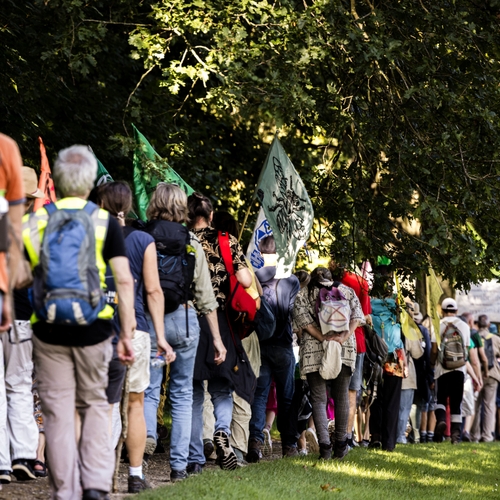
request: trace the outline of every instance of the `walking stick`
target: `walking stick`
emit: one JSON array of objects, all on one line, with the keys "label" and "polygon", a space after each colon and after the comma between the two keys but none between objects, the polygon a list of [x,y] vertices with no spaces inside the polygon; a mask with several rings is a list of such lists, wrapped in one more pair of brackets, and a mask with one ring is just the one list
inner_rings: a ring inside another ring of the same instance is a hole
[{"label": "walking stick", "polygon": [[120,414],[122,422],[122,428],[120,438],[116,449],[115,464],[115,468],[113,478],[113,485],[112,489],[113,493],[118,493],[118,479],[120,462],[123,445],[127,437],[128,429],[128,411],[129,389],[129,374],[130,368],[127,367],[125,379],[122,392],[122,397],[120,405]]}]

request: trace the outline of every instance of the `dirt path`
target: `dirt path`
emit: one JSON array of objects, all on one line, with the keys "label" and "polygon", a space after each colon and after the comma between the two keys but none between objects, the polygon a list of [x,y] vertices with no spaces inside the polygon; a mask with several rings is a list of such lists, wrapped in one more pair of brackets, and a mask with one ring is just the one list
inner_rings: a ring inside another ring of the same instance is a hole
[{"label": "dirt path", "polygon": [[[0,492],[0,500],[46,500],[50,499],[49,484],[47,478],[24,482],[17,482],[14,477],[11,485],[3,485],[3,488]],[[154,454],[150,459],[148,466],[145,470],[145,475],[153,488],[169,485],[170,467],[169,469],[168,453]],[[133,495],[127,494],[127,490],[128,464],[120,464],[119,479],[119,493],[110,495],[112,500],[120,500],[126,498],[133,498]],[[273,452],[281,452],[281,447],[278,442],[273,442]],[[218,468],[214,461],[208,461],[205,469]],[[273,456],[263,458],[263,460],[268,460],[279,458],[281,454],[273,454]]]}]

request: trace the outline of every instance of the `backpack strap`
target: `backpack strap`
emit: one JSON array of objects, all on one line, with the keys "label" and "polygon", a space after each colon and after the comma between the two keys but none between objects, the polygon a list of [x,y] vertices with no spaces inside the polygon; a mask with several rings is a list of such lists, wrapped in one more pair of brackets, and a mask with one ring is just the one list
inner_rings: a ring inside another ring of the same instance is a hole
[{"label": "backpack strap", "polygon": [[96,210],[100,208],[95,204],[92,202],[88,201],[84,207],[83,208],[83,209],[90,217],[95,211]]},{"label": "backpack strap", "polygon": [[226,269],[230,276],[235,274],[234,269],[233,261],[230,249],[229,238],[229,233],[218,231],[218,238],[221,256],[225,265]]},{"label": "backpack strap", "polygon": [[55,203],[51,203],[44,205],[44,207],[47,212],[49,216],[49,217],[53,214],[58,210],[58,208]]}]

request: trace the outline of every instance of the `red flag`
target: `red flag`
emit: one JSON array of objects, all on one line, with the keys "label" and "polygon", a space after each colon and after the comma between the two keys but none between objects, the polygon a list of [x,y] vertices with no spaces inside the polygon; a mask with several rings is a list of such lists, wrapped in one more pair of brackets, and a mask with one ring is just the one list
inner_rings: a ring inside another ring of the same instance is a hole
[{"label": "red flag", "polygon": [[39,137],[41,160],[41,169],[38,187],[45,195],[45,197],[36,199],[34,206],[34,212],[44,205],[57,201],[54,185],[51,175],[51,171],[46,153],[46,150],[41,137]]}]

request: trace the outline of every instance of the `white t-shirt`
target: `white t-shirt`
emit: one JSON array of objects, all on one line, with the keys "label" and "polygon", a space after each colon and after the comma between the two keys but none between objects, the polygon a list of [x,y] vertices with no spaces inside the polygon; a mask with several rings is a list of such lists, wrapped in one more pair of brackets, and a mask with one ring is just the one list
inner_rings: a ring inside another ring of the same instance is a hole
[{"label": "white t-shirt", "polygon": [[[461,320],[456,316],[446,316],[441,320],[440,325],[440,335],[442,336],[448,323],[453,323],[457,330],[461,334],[464,345],[468,350],[470,343],[470,328],[467,323]],[[467,371],[466,365],[463,366],[454,370],[448,370],[444,368],[438,360],[435,367],[435,379],[439,378],[442,374],[448,373],[452,371],[462,371],[465,375]],[[432,343],[436,343],[436,336],[433,330],[431,339]]]}]

